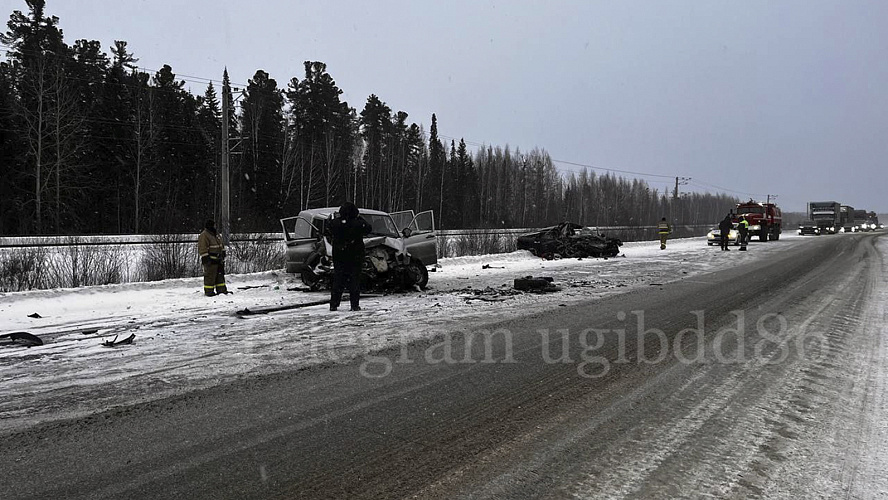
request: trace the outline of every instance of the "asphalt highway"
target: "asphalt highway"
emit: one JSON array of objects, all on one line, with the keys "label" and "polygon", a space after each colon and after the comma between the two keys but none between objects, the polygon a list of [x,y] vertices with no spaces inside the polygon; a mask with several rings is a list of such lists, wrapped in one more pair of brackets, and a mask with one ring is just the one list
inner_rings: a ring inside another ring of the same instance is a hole
[{"label": "asphalt highway", "polygon": [[886,492],[884,412],[888,405],[888,352],[881,339],[886,321],[885,239],[875,234],[825,236],[752,266],[723,270],[505,322],[471,325],[449,335],[338,364],[242,381],[165,400],[122,408],[82,419],[49,424],[0,437],[1,498],[649,498],[868,498]]}]

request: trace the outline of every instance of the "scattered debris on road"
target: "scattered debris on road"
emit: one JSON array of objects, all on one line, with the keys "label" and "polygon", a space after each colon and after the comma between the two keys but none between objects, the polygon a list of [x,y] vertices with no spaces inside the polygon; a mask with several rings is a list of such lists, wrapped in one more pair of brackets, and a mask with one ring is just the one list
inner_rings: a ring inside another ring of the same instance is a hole
[{"label": "scattered debris on road", "polygon": [[[238,310],[234,313],[239,316],[247,316],[294,309],[310,307],[322,305],[326,305],[330,303],[330,298],[326,298],[324,299],[304,303],[265,307],[261,307],[253,309],[245,308],[241,310]],[[379,297],[379,294],[361,294],[361,299],[368,298]]]},{"label": "scattered debris on road", "polygon": [[42,318],[42,316],[38,313],[34,312],[36,313],[29,314],[28,317],[35,318]]},{"label": "scattered debris on road", "polygon": [[35,346],[43,345],[43,341],[38,337],[27,332],[12,332],[14,333],[0,335],[0,340],[9,339],[9,342],[2,342],[0,345],[13,345],[30,347]]},{"label": "scattered debris on road", "polygon": [[483,264],[482,267],[482,269],[506,269],[506,267],[504,266],[493,266],[489,264]]},{"label": "scattered debris on road", "polygon": [[118,337],[116,334],[113,340],[108,341],[104,341],[101,345],[105,347],[115,347],[123,345],[127,345],[132,344],[136,334],[131,334],[130,336],[122,340],[118,341]]},{"label": "scattered debris on road", "polygon": [[477,289],[469,287],[453,291],[453,293],[460,295],[468,302],[474,300],[489,302],[502,302],[513,296],[521,294],[523,292],[504,286],[504,288],[496,289],[498,288],[488,287],[481,289]]},{"label": "scattered debris on road", "polygon": [[521,278],[516,278],[514,281],[514,289],[524,291],[535,293],[545,293],[561,291],[561,287],[555,285],[552,277],[539,277],[528,276]]}]

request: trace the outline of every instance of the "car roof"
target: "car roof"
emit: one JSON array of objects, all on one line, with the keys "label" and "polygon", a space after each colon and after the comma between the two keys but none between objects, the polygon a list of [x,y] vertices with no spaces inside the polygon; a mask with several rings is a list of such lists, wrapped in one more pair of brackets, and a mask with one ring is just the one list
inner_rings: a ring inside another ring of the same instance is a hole
[{"label": "car roof", "polygon": [[[340,207],[322,207],[324,208],[307,209],[300,212],[297,216],[306,217],[312,216],[312,218],[319,217],[325,218],[339,211]],[[370,209],[359,208],[359,213],[367,215],[389,215],[389,213]]]}]

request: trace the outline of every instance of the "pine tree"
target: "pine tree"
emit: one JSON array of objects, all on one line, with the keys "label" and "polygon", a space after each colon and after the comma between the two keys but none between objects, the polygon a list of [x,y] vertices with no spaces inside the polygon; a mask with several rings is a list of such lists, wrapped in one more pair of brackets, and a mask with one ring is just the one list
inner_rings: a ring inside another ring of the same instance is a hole
[{"label": "pine tree", "polygon": [[60,77],[68,50],[62,40],[62,34],[58,27],[58,18],[45,16],[45,0],[27,0],[29,11],[28,16],[17,10],[13,12],[7,25],[9,30],[0,36],[0,41],[11,47],[9,55],[12,62],[9,73],[18,98],[13,100],[13,112],[19,125],[24,131],[23,138],[27,148],[26,160],[18,165],[30,184],[30,190],[24,185],[20,188],[29,190],[31,195],[23,200],[32,214],[26,230],[42,234],[44,227],[44,210],[50,169],[53,162],[51,117],[54,110],[53,94],[58,88]]},{"label": "pine tree", "polygon": [[240,187],[237,192],[240,197],[238,205],[238,216],[243,219],[246,226],[258,230],[272,230],[280,209],[279,184],[280,163],[284,141],[283,97],[275,81],[264,70],[257,70],[247,87],[243,101],[241,120],[243,126],[241,131],[243,144],[242,176],[236,179]]},{"label": "pine tree", "polygon": [[435,114],[432,114],[429,141],[429,174],[428,193],[422,198],[429,201],[422,210],[431,209],[437,211],[438,220],[436,225],[440,228],[443,228],[443,223],[444,211],[443,207],[444,199],[444,164],[446,160],[444,151],[444,147],[438,136],[437,119]]}]

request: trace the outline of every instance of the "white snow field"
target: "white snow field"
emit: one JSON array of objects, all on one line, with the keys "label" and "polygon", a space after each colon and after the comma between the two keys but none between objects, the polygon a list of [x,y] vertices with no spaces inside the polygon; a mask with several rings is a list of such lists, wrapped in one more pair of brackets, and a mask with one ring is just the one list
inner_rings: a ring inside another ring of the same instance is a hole
[{"label": "white snow field", "polygon": [[[593,300],[601,296],[692,277],[711,270],[748,264],[775,252],[784,252],[815,239],[786,234],[778,242],[752,243],[748,252],[723,252],[700,237],[669,241],[667,250],[661,251],[657,242],[626,242],[619,257],[608,259],[571,259],[544,261],[525,252],[445,259],[431,276],[427,291],[386,295],[362,299],[363,312],[349,312],[347,307],[333,313],[324,305],[238,318],[235,310],[310,302],[328,298],[328,292],[310,293],[286,290],[303,286],[296,276],[273,272],[229,276],[227,282],[234,295],[209,298],[203,295],[201,278],[0,294],[0,334],[23,331],[41,336],[46,344],[34,347],[0,347],[0,431],[17,430],[48,421],[86,415],[117,406],[156,399],[225,382],[233,378],[351,360],[366,353],[421,338],[475,328],[487,323],[558,306]],[[514,278],[529,276],[551,276],[563,290],[549,294],[509,293]],[[116,337],[120,339],[136,334],[133,344],[107,348],[101,344]]]}]

